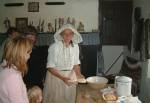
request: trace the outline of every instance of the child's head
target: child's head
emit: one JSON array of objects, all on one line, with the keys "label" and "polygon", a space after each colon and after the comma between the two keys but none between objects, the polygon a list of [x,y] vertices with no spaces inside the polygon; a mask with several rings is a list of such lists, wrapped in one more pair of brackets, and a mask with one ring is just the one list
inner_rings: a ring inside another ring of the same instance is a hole
[{"label": "child's head", "polygon": [[41,103],[42,99],[42,92],[41,88],[37,86],[34,86],[28,90],[28,93],[29,103]]},{"label": "child's head", "polygon": [[35,44],[37,40],[37,31],[35,27],[33,26],[28,26],[26,29],[25,33],[25,37],[26,37],[31,40],[33,44]]},{"label": "child's head", "polygon": [[14,37],[20,36],[20,34],[18,30],[16,30],[18,29],[14,27],[10,27],[7,31],[7,34],[12,38],[16,38]]}]

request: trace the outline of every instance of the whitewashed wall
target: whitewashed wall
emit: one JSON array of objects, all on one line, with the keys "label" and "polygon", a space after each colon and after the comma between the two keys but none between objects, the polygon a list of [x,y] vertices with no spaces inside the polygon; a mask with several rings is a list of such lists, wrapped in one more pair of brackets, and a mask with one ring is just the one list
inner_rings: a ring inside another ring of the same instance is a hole
[{"label": "whitewashed wall", "polygon": [[[50,22],[54,25],[54,19],[57,18],[62,17],[66,18],[68,17],[75,18],[78,25],[79,20],[80,21],[82,21],[85,27],[85,31],[92,31],[92,29],[98,29],[98,0],[60,0],[66,2],[66,4],[64,5],[45,5],[45,2],[50,1],[61,1],[59,0],[0,0],[0,32],[4,32],[6,31],[4,27],[3,20],[4,22],[5,17],[9,17],[9,18],[11,22],[12,26],[15,26],[15,18],[24,17],[28,17],[29,21],[33,21],[33,23],[36,27],[37,26],[40,19],[43,20],[45,20],[45,27],[44,31],[47,31],[47,23]],[[28,12],[28,2],[36,2],[40,2],[39,8],[39,12]],[[7,3],[11,3],[14,2],[20,2],[24,3],[24,6],[18,7],[5,7],[4,4]],[[76,27],[78,26],[77,24]]]},{"label": "whitewashed wall", "polygon": [[[123,46],[115,46],[105,45],[107,46],[102,46],[103,55],[104,59],[104,72],[106,72],[114,62],[119,56],[123,51]],[[123,55],[121,55],[119,59],[117,61],[112,67],[108,73],[106,74],[118,74],[120,71],[122,65],[123,59]]]}]

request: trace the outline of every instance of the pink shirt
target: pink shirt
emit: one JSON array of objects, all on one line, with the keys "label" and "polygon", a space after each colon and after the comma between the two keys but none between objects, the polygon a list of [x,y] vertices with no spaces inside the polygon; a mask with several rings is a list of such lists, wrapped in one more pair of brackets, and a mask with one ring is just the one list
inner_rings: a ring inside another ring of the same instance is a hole
[{"label": "pink shirt", "polygon": [[0,69],[0,103],[29,103],[27,94],[26,87],[23,81],[22,77],[21,72],[14,70],[16,69],[10,68],[6,68],[4,69],[1,64]]}]

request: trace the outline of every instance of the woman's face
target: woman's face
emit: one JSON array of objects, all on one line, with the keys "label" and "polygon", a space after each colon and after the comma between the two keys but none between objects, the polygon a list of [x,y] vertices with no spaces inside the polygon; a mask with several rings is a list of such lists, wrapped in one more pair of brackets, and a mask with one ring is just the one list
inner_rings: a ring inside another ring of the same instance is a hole
[{"label": "woman's face", "polygon": [[33,50],[29,50],[29,52],[28,50],[25,56],[25,59],[27,62],[30,57],[30,55],[32,51]]},{"label": "woman's face", "polygon": [[62,33],[63,34],[61,34],[63,39],[65,43],[70,43],[72,39],[74,34],[73,34],[72,30],[68,29],[65,29]]}]

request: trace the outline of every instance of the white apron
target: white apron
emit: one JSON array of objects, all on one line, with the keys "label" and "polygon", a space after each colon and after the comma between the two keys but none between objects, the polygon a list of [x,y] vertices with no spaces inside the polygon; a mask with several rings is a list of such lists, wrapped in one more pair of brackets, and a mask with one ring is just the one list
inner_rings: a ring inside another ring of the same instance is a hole
[{"label": "white apron", "polygon": [[[76,97],[76,85],[72,85],[70,86],[66,85],[63,81],[58,78],[50,73],[51,72],[47,71],[46,80],[44,85],[43,94],[43,103],[75,103]],[[71,80],[72,78],[73,80],[77,79],[74,71],[61,71],[61,75],[62,74],[69,77],[71,76]]]}]

